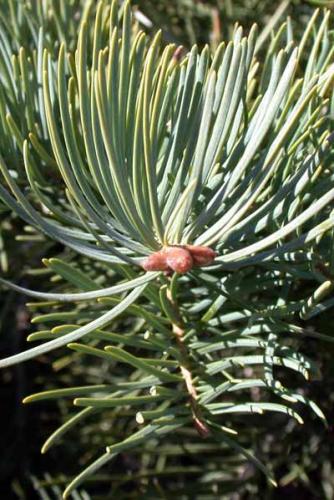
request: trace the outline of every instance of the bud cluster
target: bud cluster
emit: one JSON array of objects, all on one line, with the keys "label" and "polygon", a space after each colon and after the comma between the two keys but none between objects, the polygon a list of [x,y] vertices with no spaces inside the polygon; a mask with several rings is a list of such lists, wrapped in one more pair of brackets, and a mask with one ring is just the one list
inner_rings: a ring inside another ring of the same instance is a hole
[{"label": "bud cluster", "polygon": [[150,255],[143,261],[142,266],[146,271],[162,271],[169,272],[173,271],[180,274],[184,274],[191,270],[194,267],[200,267],[210,265],[214,260],[217,255],[215,251],[208,247],[191,245],[182,245],[178,246],[168,246]]}]

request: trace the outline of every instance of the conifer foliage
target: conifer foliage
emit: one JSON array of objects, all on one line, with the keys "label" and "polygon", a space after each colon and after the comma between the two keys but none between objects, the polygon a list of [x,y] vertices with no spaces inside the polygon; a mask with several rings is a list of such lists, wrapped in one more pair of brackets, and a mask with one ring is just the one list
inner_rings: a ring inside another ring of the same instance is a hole
[{"label": "conifer foliage", "polygon": [[[27,338],[38,345],[0,361],[1,368],[64,348],[76,353],[73,362],[103,367],[107,383],[53,389],[26,397],[25,403],[70,396],[77,412],[48,438],[41,451],[46,452],[76,425],[81,430],[89,416],[98,414],[106,421],[122,420],[121,431],[111,432],[101,452],[66,486],[65,498],[103,466],[124,452],[149,451],[165,443],[186,442],[190,455],[217,446],[222,464],[228,449],[257,465],[274,485],[273,473],[243,443],[250,415],[277,412],[303,423],[298,410],[304,405],[325,421],[321,409],[301,392],[284,385],[285,372],[294,371],[299,382],[317,375],[319,367],[303,353],[303,341],[307,336],[326,337],[307,328],[307,320],[334,306],[331,294],[334,284],[333,226],[334,177],[332,155],[334,53],[331,42],[330,13],[315,11],[302,37],[296,41],[291,23],[284,23],[272,37],[264,58],[258,59],[256,24],[247,35],[236,25],[231,41],[222,42],[214,52],[194,46],[182,57],[179,46],[165,44],[159,31],[151,39],[133,23],[130,3],[100,1],[96,9],[90,5],[68,34],[62,16],[53,19],[55,42],[50,43],[50,33],[45,26],[36,27],[24,12],[25,28],[34,34],[35,46],[24,47],[24,37],[16,38],[16,45],[4,25],[0,35],[0,133],[1,211],[16,214],[32,230],[63,246],[64,252],[43,262],[56,278],[41,284],[42,292],[26,289],[1,276],[0,283],[35,300],[30,307],[37,312],[31,323],[45,325]],[[294,293],[301,279],[311,284],[303,293]]]}]

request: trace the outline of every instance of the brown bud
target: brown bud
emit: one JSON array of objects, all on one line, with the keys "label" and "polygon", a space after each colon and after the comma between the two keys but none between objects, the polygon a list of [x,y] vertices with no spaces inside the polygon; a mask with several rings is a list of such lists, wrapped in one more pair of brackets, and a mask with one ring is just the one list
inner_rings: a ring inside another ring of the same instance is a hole
[{"label": "brown bud", "polygon": [[166,255],[163,251],[159,251],[154,253],[150,255],[143,261],[142,266],[146,271],[168,271],[169,267],[166,261]]},{"label": "brown bud", "polygon": [[215,251],[208,247],[191,245],[186,245],[185,248],[186,249],[191,253],[194,263],[195,266],[203,266],[211,264],[214,260],[216,258],[217,254]]},{"label": "brown bud", "polygon": [[193,265],[193,259],[189,251],[182,247],[167,247],[164,251],[166,257],[166,261],[169,267],[176,272],[180,274],[186,273],[192,269]]},{"label": "brown bud", "polygon": [[173,59],[178,62],[182,59],[184,52],[184,47],[181,45],[177,47],[173,55]]}]

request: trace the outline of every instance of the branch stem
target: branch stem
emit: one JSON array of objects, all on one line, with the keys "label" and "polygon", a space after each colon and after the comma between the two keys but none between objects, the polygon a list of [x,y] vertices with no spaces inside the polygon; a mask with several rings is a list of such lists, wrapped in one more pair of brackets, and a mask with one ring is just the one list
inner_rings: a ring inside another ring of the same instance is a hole
[{"label": "branch stem", "polygon": [[201,437],[205,438],[209,436],[210,432],[203,418],[197,402],[197,392],[194,384],[190,366],[191,366],[191,362],[189,356],[184,340],[184,330],[181,317],[178,306],[176,304],[173,300],[171,294],[170,289],[167,290],[167,296],[179,320],[176,324],[176,322],[172,322],[172,330],[175,337],[180,356],[181,362],[180,370],[189,396],[190,404],[195,428]]}]

